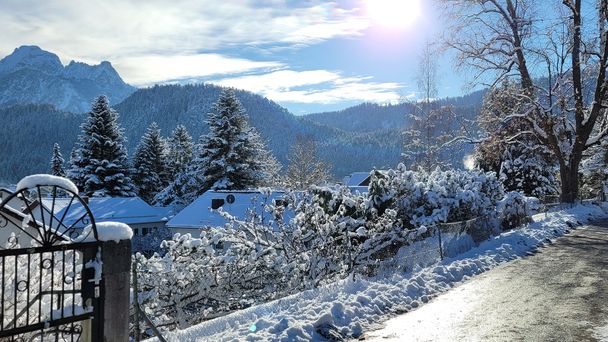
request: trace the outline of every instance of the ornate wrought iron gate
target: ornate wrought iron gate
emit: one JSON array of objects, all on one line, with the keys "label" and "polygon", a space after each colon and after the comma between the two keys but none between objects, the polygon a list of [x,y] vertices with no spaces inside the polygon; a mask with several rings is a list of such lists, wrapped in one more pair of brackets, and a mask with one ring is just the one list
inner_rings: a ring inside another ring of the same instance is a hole
[{"label": "ornate wrought iron gate", "polygon": [[36,185],[31,188],[20,189],[3,200],[0,205],[0,341],[93,341],[102,338],[100,317],[103,295],[100,291],[101,282],[100,245],[93,216],[85,201],[74,192],[56,185]]}]

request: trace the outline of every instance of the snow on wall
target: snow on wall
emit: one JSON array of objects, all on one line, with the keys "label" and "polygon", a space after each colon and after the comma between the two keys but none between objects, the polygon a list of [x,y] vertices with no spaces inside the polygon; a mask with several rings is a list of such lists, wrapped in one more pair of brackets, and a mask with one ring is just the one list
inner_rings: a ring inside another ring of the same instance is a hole
[{"label": "snow on wall", "polygon": [[[118,222],[100,222],[96,223],[96,227],[99,241],[113,241],[118,242],[122,240],[131,240],[133,233],[132,229],[126,224]],[[95,241],[94,235],[91,229],[91,225],[87,225],[83,230],[82,234],[73,240],[73,242],[88,242]]]},{"label": "snow on wall", "polygon": [[73,182],[66,178],[45,174],[36,174],[34,175],[26,176],[17,183],[16,192],[26,189],[31,188],[38,186],[57,186],[65,189],[77,194],[79,192],[77,187]]}]

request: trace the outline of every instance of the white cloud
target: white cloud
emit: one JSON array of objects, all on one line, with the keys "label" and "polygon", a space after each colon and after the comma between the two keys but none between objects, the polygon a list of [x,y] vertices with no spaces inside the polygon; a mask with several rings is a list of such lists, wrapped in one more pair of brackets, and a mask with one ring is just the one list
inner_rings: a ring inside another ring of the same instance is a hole
[{"label": "white cloud", "polygon": [[[65,0],[42,1],[36,0],[1,0],[0,5],[0,20],[4,34],[0,42],[0,55],[10,54],[15,47],[25,44],[34,44],[58,54],[65,64],[72,59],[92,63],[109,59],[127,83],[141,86],[177,80],[216,79],[219,84],[245,89],[264,95],[273,100],[285,103],[336,103],[348,101],[396,102],[400,97],[401,84],[374,82],[371,77],[343,76],[339,72],[324,70],[293,71],[274,54],[285,49],[295,49],[338,37],[360,36],[371,24],[360,9],[342,9],[336,2],[317,0],[302,1],[298,5],[286,0],[175,0],[170,3],[164,0],[105,0],[100,2]],[[240,58],[225,55],[227,51],[238,51],[249,49],[268,54],[268,60],[252,60],[242,53]]]},{"label": "white cloud", "polygon": [[358,9],[347,10],[339,8],[336,3],[317,0],[308,1],[296,6],[292,2],[275,0],[250,1],[238,0],[176,0],[169,2],[162,0],[105,0],[100,2],[65,0],[42,1],[38,0],[1,0],[0,5],[0,20],[4,34],[0,42],[0,55],[8,55],[16,46],[33,44],[58,54],[65,64],[73,59],[95,64],[103,60],[111,61],[124,79],[129,83],[140,85],[185,78],[192,79],[213,75],[239,73],[284,67],[281,63],[270,61],[254,61],[244,58],[236,58],[219,55],[226,49],[250,48],[269,53],[287,48],[298,48],[337,37],[358,35],[371,24]]},{"label": "white cloud", "polygon": [[319,84],[334,81],[340,79],[340,75],[336,73],[323,70],[300,71],[286,70],[281,70],[273,72],[259,75],[252,75],[223,79],[213,82],[220,85],[248,90],[253,92],[265,94],[274,91],[286,91],[292,88],[296,87]]},{"label": "white cloud", "polygon": [[101,2],[62,0],[45,1],[27,0],[1,0],[0,5],[0,21],[2,25],[3,37],[0,43],[0,53],[8,54],[17,46],[25,44],[36,44],[58,52],[62,59],[76,59],[88,61],[115,60],[117,56],[165,55],[170,54],[189,55],[243,45],[249,46],[282,43],[288,45],[300,46],[336,37],[358,35],[371,24],[357,9],[347,10],[338,8],[336,3],[317,0],[308,1],[296,8],[285,1],[201,0],[176,0],[169,2],[162,0],[105,0]]},{"label": "white cloud", "polygon": [[233,74],[246,72],[263,69],[270,70],[283,67],[283,63],[271,62],[254,61],[246,59],[228,57],[218,54],[198,54],[196,55],[177,55],[173,56],[155,55],[123,58],[119,58],[115,64],[121,75],[129,82],[135,85],[144,86],[174,80],[195,78],[217,75]]},{"label": "white cloud", "polygon": [[384,103],[396,103],[401,97],[400,92],[405,86],[401,84],[390,82],[371,82],[369,77],[342,77],[339,73],[325,70],[296,71],[292,70],[280,70],[269,73],[221,79],[212,82],[221,85],[244,89],[261,94],[276,102],[300,103],[311,104],[309,103],[326,104],[337,103],[347,101],[360,101]]}]

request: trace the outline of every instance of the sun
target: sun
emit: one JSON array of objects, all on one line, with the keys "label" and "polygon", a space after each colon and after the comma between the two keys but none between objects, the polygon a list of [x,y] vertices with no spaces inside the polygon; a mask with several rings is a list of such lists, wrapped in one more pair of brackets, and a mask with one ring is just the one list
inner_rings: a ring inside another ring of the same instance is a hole
[{"label": "sun", "polygon": [[413,24],[420,15],[421,9],[419,0],[366,0],[367,13],[371,19],[378,24],[390,28],[405,28]]}]

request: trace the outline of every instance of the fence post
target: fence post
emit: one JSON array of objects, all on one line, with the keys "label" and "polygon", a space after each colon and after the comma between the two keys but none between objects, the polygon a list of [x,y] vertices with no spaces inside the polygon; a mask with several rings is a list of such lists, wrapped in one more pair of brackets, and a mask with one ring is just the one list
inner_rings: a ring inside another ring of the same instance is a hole
[{"label": "fence post", "polygon": [[103,304],[101,310],[103,341],[129,341],[129,319],[130,297],[131,245],[131,240],[122,240],[118,242],[112,241],[103,242],[102,249],[102,280],[101,295],[103,299]]},{"label": "fence post", "polygon": [[139,309],[139,296],[137,276],[137,261],[133,259],[132,270],[133,295],[134,309],[134,338],[136,342],[140,342],[141,340],[140,324]]},{"label": "fence post", "polygon": [[440,255],[440,259],[442,260],[444,259],[443,254],[442,243],[441,232],[441,228],[440,224],[437,224],[436,227],[438,234],[439,249]]}]

